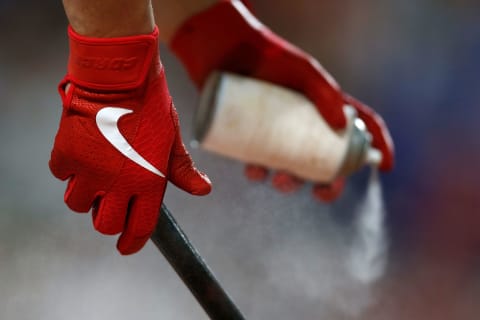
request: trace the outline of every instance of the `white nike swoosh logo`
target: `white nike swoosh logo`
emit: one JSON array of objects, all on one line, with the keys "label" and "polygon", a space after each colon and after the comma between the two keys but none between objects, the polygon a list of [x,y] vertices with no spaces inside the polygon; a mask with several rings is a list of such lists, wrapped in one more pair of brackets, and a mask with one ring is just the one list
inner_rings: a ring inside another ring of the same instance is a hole
[{"label": "white nike swoosh logo", "polygon": [[140,155],[128,142],[118,129],[118,121],[122,116],[133,112],[132,110],[118,107],[103,107],[96,115],[96,123],[100,131],[106,139],[108,141],[121,153],[126,157],[142,167],[159,176],[165,178],[165,175]]}]

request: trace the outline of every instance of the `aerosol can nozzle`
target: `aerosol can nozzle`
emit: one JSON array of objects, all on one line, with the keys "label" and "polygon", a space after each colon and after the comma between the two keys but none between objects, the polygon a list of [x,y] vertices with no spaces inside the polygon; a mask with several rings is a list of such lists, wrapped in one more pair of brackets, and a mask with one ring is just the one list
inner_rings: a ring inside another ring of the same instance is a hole
[{"label": "aerosol can nozzle", "polygon": [[366,163],[372,165],[377,166],[381,163],[382,159],[382,155],[381,151],[375,148],[370,148],[367,153],[366,158]]},{"label": "aerosol can nozzle", "polygon": [[378,166],[382,160],[382,155],[381,151],[371,146],[372,138],[371,134],[368,130],[363,120],[357,117],[357,113],[353,107],[345,104],[344,109],[346,117],[350,120],[351,125],[349,131],[349,141],[343,163],[337,175],[346,176],[352,174],[361,168],[366,165]]},{"label": "aerosol can nozzle", "polygon": [[[365,164],[367,164],[377,166],[381,163],[382,159],[382,155],[381,151],[377,149],[370,146],[371,140],[372,142],[372,137],[365,125],[364,121],[359,118],[355,118],[354,123],[355,127],[360,131],[365,133],[364,134],[369,144],[369,146],[365,153],[364,165]],[[347,109],[350,113],[352,109],[352,107],[351,106],[347,106],[346,111]]]}]

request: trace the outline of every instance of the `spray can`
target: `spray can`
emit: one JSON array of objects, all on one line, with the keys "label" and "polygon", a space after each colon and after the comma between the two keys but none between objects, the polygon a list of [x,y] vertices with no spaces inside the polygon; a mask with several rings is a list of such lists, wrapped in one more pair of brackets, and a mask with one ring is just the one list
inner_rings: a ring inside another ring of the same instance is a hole
[{"label": "spray can", "polygon": [[333,130],[326,122],[313,104],[304,96],[291,90],[267,82],[230,73],[215,72],[209,78],[201,93],[199,106],[194,117],[194,138],[203,149],[241,161],[265,166],[273,169],[286,171],[304,179],[320,183],[331,183],[336,177],[349,175],[367,164],[378,164],[381,160],[381,152],[371,147],[371,136],[362,120],[356,117],[355,109],[347,105],[343,107],[347,120],[347,125],[345,129],[338,131]]}]

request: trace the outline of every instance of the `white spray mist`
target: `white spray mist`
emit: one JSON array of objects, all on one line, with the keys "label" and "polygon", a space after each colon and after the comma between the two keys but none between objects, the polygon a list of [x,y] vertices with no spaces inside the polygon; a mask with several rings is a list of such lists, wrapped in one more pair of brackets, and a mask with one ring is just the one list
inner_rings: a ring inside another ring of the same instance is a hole
[{"label": "white spray mist", "polygon": [[388,241],[385,228],[385,209],[383,201],[382,187],[377,168],[373,168],[371,174],[367,192],[363,201],[359,205],[355,223],[354,224],[354,232],[353,242],[350,253],[348,257],[348,268],[353,278],[367,285],[376,281],[384,274],[387,262],[388,254]]}]

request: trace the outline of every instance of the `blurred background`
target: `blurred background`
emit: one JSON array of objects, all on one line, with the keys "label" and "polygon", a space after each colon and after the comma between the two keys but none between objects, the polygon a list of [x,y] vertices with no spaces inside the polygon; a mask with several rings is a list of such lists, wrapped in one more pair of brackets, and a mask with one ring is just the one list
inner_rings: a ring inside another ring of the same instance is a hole
[{"label": "blurred background", "polygon": [[[394,172],[381,176],[387,214],[388,258],[385,274],[376,282],[365,285],[352,278],[345,266],[345,260],[352,246],[350,232],[356,209],[364,196],[368,172],[361,172],[351,178],[343,195],[336,203],[327,206],[312,199],[308,185],[296,194],[286,196],[276,193],[267,183],[253,184],[243,179],[243,165],[194,149],[190,150],[199,168],[208,173],[215,185],[214,193],[204,198],[191,197],[170,186],[164,202],[248,319],[411,319],[472,320],[480,318],[480,146],[478,123],[480,118],[480,2],[472,0],[409,0],[319,1],[315,0],[277,1],[253,0],[258,17],[278,33],[316,57],[347,91],[375,108],[386,119],[396,144],[397,164]],[[47,165],[61,110],[56,85],[65,73],[67,54],[66,21],[60,1],[26,1],[0,0],[0,228],[0,319],[7,319],[206,319],[205,314],[151,242],[137,255],[122,258],[115,250],[115,237],[101,236],[92,229],[90,216],[71,213],[63,203],[64,184],[50,175]],[[181,66],[164,45],[161,52],[171,90],[182,122],[185,141],[191,139],[192,115],[198,96]]]}]

